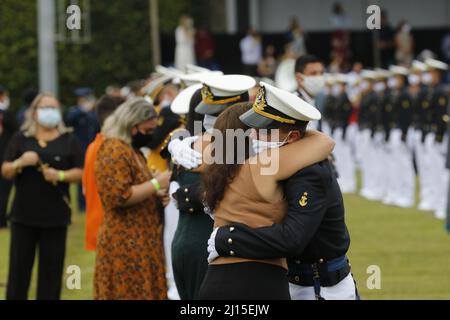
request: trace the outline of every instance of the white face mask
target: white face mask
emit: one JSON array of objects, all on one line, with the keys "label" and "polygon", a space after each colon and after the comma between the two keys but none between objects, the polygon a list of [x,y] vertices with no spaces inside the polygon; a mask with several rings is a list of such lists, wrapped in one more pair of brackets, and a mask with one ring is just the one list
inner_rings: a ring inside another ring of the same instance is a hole
[{"label": "white face mask", "polygon": [[162,108],[170,107],[171,103],[171,101],[169,99],[165,99],[161,101],[160,106]]},{"label": "white face mask", "polygon": [[398,82],[396,78],[390,78],[388,81],[388,87],[391,89],[395,89],[397,86],[397,82]]},{"label": "white face mask", "polygon": [[401,31],[405,33],[409,33],[411,30],[411,26],[407,24],[405,24],[401,29]]},{"label": "white face mask", "polygon": [[415,74],[412,74],[408,76],[408,81],[410,85],[419,85],[420,83],[420,78],[419,76]]},{"label": "white face mask", "polygon": [[317,95],[318,93],[322,91],[325,86],[326,82],[325,78],[323,75],[313,76],[307,76],[303,75],[303,86],[306,91],[313,97]]},{"label": "white face mask", "polygon": [[8,109],[10,105],[10,101],[9,97],[5,97],[4,101],[0,102],[0,110],[6,110]]},{"label": "white face mask", "polygon": [[46,128],[51,129],[56,128],[59,123],[60,123],[62,119],[60,111],[56,108],[50,107],[46,107],[48,108],[41,108],[37,110],[37,120],[40,125]]},{"label": "white face mask", "polygon": [[256,154],[258,154],[268,149],[276,149],[281,147],[286,144],[287,140],[288,140],[291,133],[290,131],[288,135],[283,141],[268,141],[258,140],[255,138],[252,139],[252,143],[253,149]]},{"label": "white face mask", "polygon": [[365,91],[365,90],[369,89],[369,82],[367,80],[363,80],[360,85],[360,89],[363,91]]},{"label": "white face mask", "polygon": [[383,92],[386,88],[386,86],[384,82],[377,82],[374,86],[374,91],[377,92]]},{"label": "white face mask", "polygon": [[336,97],[340,95],[341,93],[341,85],[337,84],[335,84],[334,86],[333,84],[332,91],[332,95]]},{"label": "white face mask", "polygon": [[432,77],[430,73],[429,72],[422,74],[422,83],[426,85],[428,85],[432,83]]},{"label": "white face mask", "polygon": [[215,116],[209,115],[205,115],[203,122],[203,126],[207,131],[213,128],[216,120],[217,120],[217,117]]}]

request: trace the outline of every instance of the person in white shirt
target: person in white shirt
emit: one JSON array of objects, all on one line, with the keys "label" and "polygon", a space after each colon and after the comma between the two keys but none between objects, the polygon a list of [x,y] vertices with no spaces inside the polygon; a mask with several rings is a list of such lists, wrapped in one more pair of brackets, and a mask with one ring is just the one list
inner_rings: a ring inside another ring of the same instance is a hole
[{"label": "person in white shirt", "polygon": [[243,38],[240,43],[240,47],[242,55],[241,59],[243,66],[243,73],[250,76],[255,76],[257,71],[257,67],[262,58],[262,39],[257,33],[255,29],[251,28],[248,32],[246,37]]}]

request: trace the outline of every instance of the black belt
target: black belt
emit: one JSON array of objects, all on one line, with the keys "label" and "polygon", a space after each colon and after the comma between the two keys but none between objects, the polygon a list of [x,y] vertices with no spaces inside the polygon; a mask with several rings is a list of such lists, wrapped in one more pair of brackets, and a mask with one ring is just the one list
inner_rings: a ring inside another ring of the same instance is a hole
[{"label": "black belt", "polygon": [[346,256],[327,261],[319,260],[318,262],[310,264],[303,264],[289,263],[288,278],[291,283],[302,286],[317,286],[318,281],[321,287],[328,287],[336,285],[346,277],[350,272],[350,265]]}]

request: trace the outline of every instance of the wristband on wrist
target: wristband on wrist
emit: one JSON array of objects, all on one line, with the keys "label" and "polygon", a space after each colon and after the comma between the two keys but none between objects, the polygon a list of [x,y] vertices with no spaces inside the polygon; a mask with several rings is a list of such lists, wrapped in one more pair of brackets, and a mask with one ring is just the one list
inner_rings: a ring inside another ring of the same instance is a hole
[{"label": "wristband on wrist", "polygon": [[161,188],[160,184],[157,180],[157,179],[154,178],[151,180],[150,181],[154,187],[155,189],[155,191],[159,191]]},{"label": "wristband on wrist", "polygon": [[64,182],[65,180],[65,172],[61,170],[59,171],[58,172],[59,181],[61,182]]}]

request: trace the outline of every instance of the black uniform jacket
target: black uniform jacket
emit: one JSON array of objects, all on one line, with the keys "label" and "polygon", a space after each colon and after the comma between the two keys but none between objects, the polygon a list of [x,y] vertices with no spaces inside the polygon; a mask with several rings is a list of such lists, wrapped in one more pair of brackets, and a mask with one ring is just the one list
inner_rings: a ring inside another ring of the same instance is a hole
[{"label": "black uniform jacket", "polygon": [[349,234],[345,223],[343,198],[330,162],[326,160],[301,170],[284,182],[284,191],[288,206],[288,211],[283,221],[279,224],[275,224],[271,226],[253,229],[243,224],[235,224],[220,228],[217,233],[215,243],[217,252],[222,256],[229,256],[231,250],[236,256],[253,259],[264,259],[288,257],[288,264],[299,263],[314,263],[321,259],[328,261],[345,255],[348,250],[350,242]]}]

